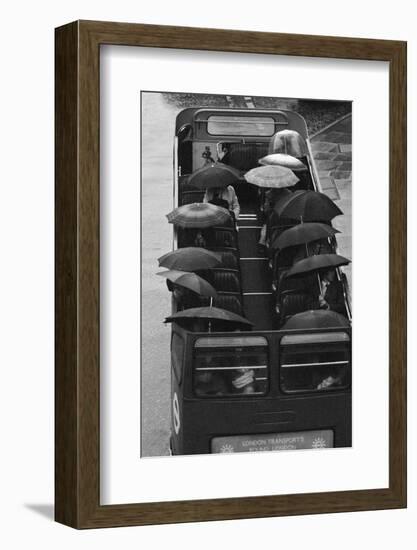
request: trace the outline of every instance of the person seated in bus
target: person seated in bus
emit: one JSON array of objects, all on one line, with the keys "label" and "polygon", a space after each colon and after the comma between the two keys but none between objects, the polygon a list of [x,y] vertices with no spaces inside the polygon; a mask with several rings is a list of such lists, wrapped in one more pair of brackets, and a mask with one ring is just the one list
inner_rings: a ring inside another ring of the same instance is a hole
[{"label": "person seated in bus", "polygon": [[270,216],[274,210],[275,204],[284,197],[292,193],[288,188],[277,189],[273,188],[274,189],[266,189],[268,190],[259,189],[258,193],[261,200],[260,213],[259,219],[263,224],[261,230],[259,239],[258,244],[262,246],[267,246],[267,221]]},{"label": "person seated in bus", "polygon": [[[223,371],[216,371],[214,368],[211,370],[196,372],[195,377],[195,392],[197,396],[221,396],[230,393]],[[210,367],[210,359],[208,356],[206,364]]]},{"label": "person seated in bus", "polygon": [[256,392],[255,381],[255,374],[253,369],[243,367],[231,372],[233,372],[233,377],[231,382],[233,389],[233,393],[246,394],[251,394]]},{"label": "person seated in bus", "polygon": [[209,189],[206,189],[203,199],[203,202],[207,203],[211,202],[215,199],[221,199],[227,202],[228,206],[228,210],[232,213],[235,219],[238,219],[240,212],[240,207],[238,199],[234,188],[231,184],[226,187],[217,187]]},{"label": "person seated in bus", "polygon": [[345,304],[342,286],[337,279],[335,269],[330,269],[324,273],[320,279],[320,292],[314,307],[311,309],[325,309],[337,312],[338,313],[345,314]]},{"label": "person seated in bus", "polygon": [[316,389],[321,389],[321,390],[335,387],[343,385],[342,380],[342,376],[330,375],[325,378],[317,385]]},{"label": "person seated in bus", "polygon": [[200,303],[198,294],[186,288],[176,284],[172,282],[167,279],[166,282],[169,291],[171,292],[176,304],[177,310],[178,311],[195,307],[199,307],[201,305]]},{"label": "person seated in bus", "polygon": [[330,254],[334,253],[334,249],[329,242],[330,241],[326,238],[313,241],[307,244],[299,245],[294,248],[293,264],[309,256],[323,254]]}]

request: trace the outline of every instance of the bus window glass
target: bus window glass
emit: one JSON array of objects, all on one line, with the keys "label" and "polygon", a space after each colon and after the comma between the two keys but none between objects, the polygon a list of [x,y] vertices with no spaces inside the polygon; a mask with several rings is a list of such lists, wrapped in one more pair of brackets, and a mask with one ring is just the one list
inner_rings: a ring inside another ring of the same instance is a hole
[{"label": "bus window glass", "polygon": [[271,117],[242,116],[222,115],[215,115],[209,117],[207,120],[207,133],[212,135],[221,136],[225,135],[248,136],[272,136],[275,132],[275,120]]},{"label": "bus window glass", "polygon": [[285,393],[308,392],[320,392],[345,389],[350,385],[350,341],[345,333],[340,333],[344,337],[338,338],[333,336],[327,341],[323,341],[319,334],[317,338],[309,336],[304,343],[301,338],[294,338],[290,340],[282,339],[280,349],[280,382],[281,390]]},{"label": "bus window glass", "polygon": [[180,335],[175,332],[172,333],[171,350],[171,361],[174,372],[177,379],[179,383],[181,383],[184,357],[184,340]]},{"label": "bus window glass", "polygon": [[257,396],[267,394],[269,383],[268,356],[268,347],[267,340],[261,337],[235,338],[213,338],[201,338],[195,342],[194,357],[193,387],[195,395],[199,397],[220,397]]}]

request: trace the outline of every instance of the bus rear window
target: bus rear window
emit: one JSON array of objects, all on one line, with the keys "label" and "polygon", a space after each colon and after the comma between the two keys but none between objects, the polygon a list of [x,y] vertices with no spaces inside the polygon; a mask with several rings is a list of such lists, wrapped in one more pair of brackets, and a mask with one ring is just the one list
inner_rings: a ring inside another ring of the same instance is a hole
[{"label": "bus rear window", "polygon": [[194,394],[199,397],[220,397],[257,396],[266,394],[269,386],[268,351],[267,340],[261,337],[248,337],[246,342],[241,338],[201,338],[196,341],[194,352],[194,362],[193,382]]},{"label": "bus rear window", "polygon": [[242,116],[220,115],[213,116],[210,116],[207,121],[207,130],[208,134],[219,136],[231,135],[244,136],[272,136],[275,132],[275,120],[271,117]]},{"label": "bus rear window", "polygon": [[344,389],[350,385],[350,340],[346,333],[334,333],[325,337],[304,337],[305,343],[301,343],[303,338],[294,337],[282,337],[280,351],[280,382],[281,390],[286,393],[330,391]]}]

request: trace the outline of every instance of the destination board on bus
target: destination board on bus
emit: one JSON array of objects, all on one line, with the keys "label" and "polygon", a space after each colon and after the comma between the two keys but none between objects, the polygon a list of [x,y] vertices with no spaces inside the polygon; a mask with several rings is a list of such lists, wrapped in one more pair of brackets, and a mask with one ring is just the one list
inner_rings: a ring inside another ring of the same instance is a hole
[{"label": "destination board on bus", "polygon": [[284,433],[279,433],[252,435],[245,435],[213,438],[211,444],[212,453],[228,453],[247,452],[285,450],[330,448],[333,447],[333,430],[315,430],[313,431],[308,431]]}]

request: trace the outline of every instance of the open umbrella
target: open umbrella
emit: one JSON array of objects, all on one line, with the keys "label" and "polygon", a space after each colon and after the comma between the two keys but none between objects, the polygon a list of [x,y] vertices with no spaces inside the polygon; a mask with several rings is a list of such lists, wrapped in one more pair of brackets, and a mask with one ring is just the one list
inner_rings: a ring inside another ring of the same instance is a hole
[{"label": "open umbrella", "polygon": [[194,171],[188,178],[188,184],[193,185],[200,189],[206,189],[220,187],[225,187],[237,183],[240,178],[240,173],[234,168],[223,163],[212,163],[204,166]]},{"label": "open umbrella", "polygon": [[216,297],[217,293],[213,286],[201,277],[195,273],[176,270],[167,270],[169,271],[159,272],[157,275],[164,277],[175,284],[188,289],[202,296]]},{"label": "open umbrella", "polygon": [[218,266],[222,263],[220,254],[198,247],[184,247],[168,253],[158,258],[158,266],[183,271],[192,271],[210,269]]},{"label": "open umbrella", "polygon": [[327,328],[337,328],[341,327],[345,328],[349,327],[349,322],[347,318],[340,314],[334,311],[317,309],[318,310],[310,310],[293,315],[288,320],[281,328],[281,330],[304,329]]},{"label": "open umbrella", "polygon": [[178,207],[168,214],[166,216],[169,222],[177,226],[185,228],[204,228],[211,227],[215,225],[220,225],[230,220],[230,214],[228,210],[216,205],[208,203],[192,203]]},{"label": "open umbrella", "polygon": [[291,196],[285,197],[275,204],[274,209],[281,218],[300,219],[305,222],[331,221],[334,217],[343,213],[333,201],[325,194],[315,191],[303,191],[299,190],[294,192]]},{"label": "open umbrella", "polygon": [[179,319],[200,319],[210,321],[219,321],[241,325],[253,326],[253,324],[248,319],[224,309],[213,307],[198,307],[183,310],[175,313],[165,319],[165,323],[174,322]]},{"label": "open umbrella", "polygon": [[285,188],[294,186],[300,179],[288,168],[277,166],[268,165],[254,168],[245,174],[244,177],[248,182],[259,187],[268,188]]},{"label": "open umbrella", "polygon": [[316,240],[329,238],[340,232],[338,230],[326,224],[311,222],[313,223],[304,223],[296,225],[295,226],[284,231],[274,239],[272,241],[270,245],[271,249],[279,249],[281,250],[291,246],[295,246],[309,243]]},{"label": "open umbrella", "polygon": [[290,277],[307,274],[316,271],[330,269],[349,264],[350,260],[342,256],[335,254],[319,254],[317,255],[313,255],[298,261],[293,265],[291,269],[286,272],[285,276]]},{"label": "open umbrella", "polygon": [[270,154],[262,158],[257,162],[262,165],[276,165],[280,166],[285,167],[293,171],[306,171],[307,167],[305,164],[295,157],[287,154],[281,153],[273,153],[275,154]]},{"label": "open umbrella", "polygon": [[306,142],[299,133],[293,130],[282,130],[274,134],[270,140],[269,147],[269,154],[278,153],[282,153],[297,157],[304,157],[308,154]]}]

